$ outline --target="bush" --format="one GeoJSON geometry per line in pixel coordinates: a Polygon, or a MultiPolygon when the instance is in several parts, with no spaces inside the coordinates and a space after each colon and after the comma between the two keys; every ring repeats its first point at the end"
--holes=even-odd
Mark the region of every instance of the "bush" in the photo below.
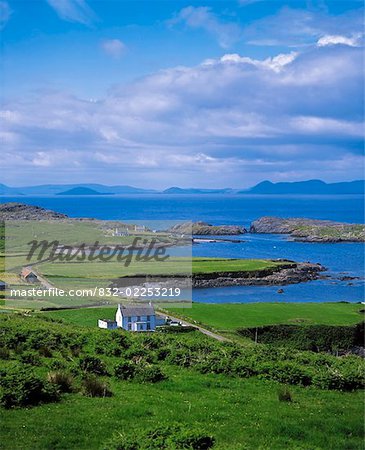
{"type": "Polygon", "coordinates": [[[56,370],[54,371],[61,370],[62,370],[66,368],[66,364],[64,361],[60,360],[56,359],[58,360],[54,360],[50,362],[49,361],[48,367],[52,370],[56,370]]]}
{"type": "Polygon", "coordinates": [[[117,378],[124,380],[128,380],[132,379],[135,375],[136,369],[136,364],[133,363],[129,361],[123,360],[116,365],[114,369],[114,373],[117,378]]]}
{"type": "Polygon", "coordinates": [[[116,433],[103,449],[105,450],[171,450],[173,449],[208,450],[213,447],[215,441],[214,437],[198,429],[185,428],[180,425],[169,425],[171,426],[160,427],[150,430],[138,430],[131,435],[125,435],[116,433]]]}
{"type": "Polygon", "coordinates": [[[167,379],[167,377],[161,370],[158,366],[148,365],[139,365],[141,366],[137,366],[137,369],[135,375],[135,380],[141,383],[147,382],[150,383],[154,383],[162,381],[166,379],[167,379]]]}
{"type": "Polygon", "coordinates": [[[292,395],[290,391],[287,386],[283,386],[285,387],[280,387],[278,391],[278,400],[281,402],[292,402],[292,395]]]}
{"type": "Polygon", "coordinates": [[[306,386],[310,385],[312,381],[311,375],[308,370],[304,367],[297,364],[293,362],[276,362],[272,363],[267,363],[261,364],[258,368],[259,378],[266,378],[278,381],[287,384],[297,384],[301,385],[306,386]]]}
{"type": "Polygon", "coordinates": [[[41,360],[38,354],[29,351],[25,351],[27,352],[24,352],[20,355],[19,360],[24,364],[28,364],[33,366],[37,366],[41,365],[41,360]]]}
{"type": "Polygon", "coordinates": [[[47,358],[51,358],[53,356],[50,348],[46,346],[43,346],[38,349],[40,355],[47,358]]]}
{"type": "Polygon", "coordinates": [[[0,404],[6,408],[30,406],[34,406],[43,403],[54,402],[58,401],[60,397],[59,392],[55,386],[43,380],[31,372],[27,369],[17,367],[2,376],[0,382],[0,404]]]}
{"type": "Polygon", "coordinates": [[[74,392],[74,379],[71,374],[68,373],[63,371],[55,371],[53,372],[49,372],[47,378],[48,382],[52,384],[57,386],[58,390],[63,393],[67,393],[74,392]]]}
{"type": "Polygon", "coordinates": [[[103,361],[96,357],[91,356],[87,356],[79,360],[79,366],[82,371],[95,374],[96,375],[105,375],[107,374],[107,370],[105,365],[103,361]]]}
{"type": "Polygon", "coordinates": [[[237,332],[242,336],[251,338],[253,341],[256,335],[259,343],[272,344],[291,347],[302,350],[309,350],[317,352],[325,351],[334,352],[338,350],[347,350],[357,345],[362,346],[364,341],[364,322],[357,325],[347,326],[315,325],[271,325],[254,328],[238,329],[237,332]]]}
{"type": "Polygon", "coordinates": [[[113,395],[109,387],[108,383],[104,381],[99,379],[96,376],[90,375],[83,380],[83,386],[84,394],[91,397],[110,397],[113,395]]]}
{"type": "Polygon", "coordinates": [[[10,352],[8,348],[6,347],[0,347],[0,359],[5,360],[11,359],[10,358],[10,352]]]}

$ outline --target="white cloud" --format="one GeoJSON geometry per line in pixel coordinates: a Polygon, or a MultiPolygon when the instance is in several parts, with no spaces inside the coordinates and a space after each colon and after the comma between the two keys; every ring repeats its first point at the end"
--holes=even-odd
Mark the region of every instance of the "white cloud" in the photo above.
{"type": "MultiPolygon", "coordinates": [[[[279,54],[274,57],[270,57],[263,60],[259,60],[253,59],[249,57],[243,57],[237,54],[227,54],[221,57],[219,61],[223,63],[241,63],[250,64],[257,67],[267,68],[272,70],[276,72],[280,72],[285,66],[293,61],[297,57],[298,53],[296,52],[291,52],[288,54],[279,54]]],[[[217,62],[217,60],[208,60],[203,63],[208,64],[213,64],[217,62]]]]}
{"type": "MultiPolygon", "coordinates": [[[[212,174],[205,183],[238,184],[243,176],[261,178],[277,177],[280,172],[305,174],[318,168],[319,177],[324,164],[328,169],[346,154],[361,158],[363,98],[359,95],[363,81],[362,50],[356,47],[342,46],[313,47],[303,52],[281,54],[260,60],[237,54],[231,54],[191,67],[175,67],[157,72],[132,83],[111,88],[107,96],[94,103],[63,92],[40,92],[35,96],[5,102],[1,117],[1,131],[7,140],[4,151],[14,153],[14,166],[55,167],[61,173],[109,174],[117,182],[121,174],[130,177],[129,183],[142,179],[147,184],[184,182],[194,175],[203,180],[205,174],[212,174]]],[[[337,165],[338,174],[342,169],[337,165]]],[[[353,169],[360,171],[360,166],[353,169]]]]}
{"type": "Polygon", "coordinates": [[[324,46],[341,44],[356,47],[361,45],[361,40],[362,36],[360,33],[350,37],[349,37],[338,35],[327,35],[323,36],[317,41],[317,45],[320,47],[324,46]]]}
{"type": "Polygon", "coordinates": [[[242,31],[239,25],[235,22],[222,20],[221,18],[212,12],[211,8],[207,7],[199,7],[189,6],[184,8],[172,19],[167,23],[172,26],[182,23],[191,28],[202,29],[215,36],[218,40],[221,47],[226,48],[241,38],[242,31]]]}
{"type": "Polygon", "coordinates": [[[282,45],[299,48],[313,44],[325,36],[346,36],[352,33],[362,33],[363,29],[363,9],[351,10],[343,14],[335,15],[331,15],[324,10],[320,11],[313,11],[306,9],[293,8],[285,6],[277,13],[252,22],[249,26],[245,27],[243,34],[246,41],[254,45],[271,46],[282,45]]]}
{"type": "Polygon", "coordinates": [[[126,46],[121,40],[117,39],[107,39],[109,40],[104,40],[101,42],[101,46],[105,53],[112,57],[116,59],[119,59],[123,54],[126,50],[126,46]]]}
{"type": "Polygon", "coordinates": [[[365,132],[363,122],[350,121],[333,119],[333,118],[309,116],[303,116],[299,117],[296,117],[291,120],[291,124],[299,131],[305,132],[311,134],[322,134],[345,135],[363,137],[365,132]]]}
{"type": "Polygon", "coordinates": [[[3,29],[9,20],[12,13],[11,9],[7,1],[0,1],[0,29],[3,29]]]}
{"type": "Polygon", "coordinates": [[[46,0],[48,3],[56,12],[61,19],[71,22],[75,22],[90,26],[98,19],[93,11],[88,5],[85,0],[46,0]]]}

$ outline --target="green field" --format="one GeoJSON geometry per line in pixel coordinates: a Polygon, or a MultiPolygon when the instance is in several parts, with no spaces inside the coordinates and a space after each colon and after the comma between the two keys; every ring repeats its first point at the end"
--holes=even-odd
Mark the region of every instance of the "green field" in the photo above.
{"type": "Polygon", "coordinates": [[[44,312],[38,313],[42,316],[50,317],[57,320],[61,320],[68,324],[78,325],[84,327],[96,327],[98,319],[114,319],[116,311],[116,306],[111,307],[91,308],[85,308],[69,310],[64,310],[44,312]]]}
{"type": "Polygon", "coordinates": [[[218,331],[232,331],[240,327],[250,327],[277,324],[302,324],[350,325],[360,322],[365,317],[359,311],[364,309],[364,305],[357,304],[337,303],[265,303],[243,304],[212,304],[194,303],[192,308],[181,308],[169,309],[170,312],[179,316],[198,322],[218,331]]]}
{"type": "Polygon", "coordinates": [[[234,259],[212,258],[193,258],[192,265],[192,270],[193,274],[224,272],[248,272],[257,271],[270,268],[274,268],[282,266],[283,262],[260,259],[234,259]]]}
{"type": "MultiPolygon", "coordinates": [[[[0,404],[4,399],[2,390],[6,388],[6,377],[16,373],[33,373],[40,379],[47,380],[48,372],[56,369],[72,375],[73,393],[62,394],[59,400],[31,407],[18,406],[7,410],[0,406],[0,448],[6,450],[42,450],[46,449],[83,450],[118,450],[107,442],[114,433],[138,438],[143,430],[179,423],[187,433],[193,428],[214,436],[215,444],[211,450],[248,450],[265,449],[272,450],[313,449],[326,450],[363,450],[363,392],[351,387],[354,382],[359,383],[363,360],[357,357],[336,358],[330,355],[270,348],[263,344],[247,345],[220,343],[193,331],[183,335],[158,333],[142,334],[119,331],[114,332],[43,320],[45,316],[62,318],[68,321],[83,322],[82,312],[90,319],[94,314],[109,311],[88,309],[84,311],[63,311],[34,316],[5,314],[0,317],[0,345],[2,349],[0,356],[0,404]],[[98,380],[107,383],[113,395],[109,397],[88,397],[83,390],[82,384],[87,374],[79,366],[84,357],[92,357],[103,363],[108,372],[97,376],[98,380]],[[115,377],[114,369],[122,361],[134,361],[135,367],[159,367],[168,379],[157,382],[141,382],[137,379],[125,380],[115,377]],[[335,384],[331,390],[323,387],[324,376],[349,383],[346,391],[337,390],[341,387],[335,384]],[[285,389],[290,392],[290,401],[284,401],[279,395],[284,385],[279,381],[284,376],[288,384],[285,389]],[[311,376],[311,384],[303,386],[298,375],[311,376]],[[247,364],[255,366],[258,374],[242,372],[247,364]],[[120,348],[121,354],[114,353],[120,348]]],[[[14,378],[14,394],[21,395],[21,377],[14,378]]],[[[190,447],[170,446],[165,450],[177,450],[190,447]]],[[[143,449],[139,447],[118,447],[122,449],[143,449]]],[[[161,448],[157,446],[147,446],[143,450],[161,448]]]]}
{"type": "Polygon", "coordinates": [[[362,432],[363,396],[361,392],[352,393],[330,392],[298,387],[292,387],[293,403],[278,402],[278,383],[253,379],[244,380],[228,379],[223,375],[201,375],[185,369],[173,369],[169,371],[170,380],[153,385],[112,381],[113,398],[89,398],[74,394],[68,394],[61,403],[48,404],[28,409],[0,411],[1,429],[1,448],[5,450],[35,450],[54,449],[77,450],[100,450],[114,432],[138,434],[141,428],[153,428],[161,424],[179,422],[188,428],[199,426],[216,437],[214,450],[299,449],[321,449],[325,450],[362,449],[362,432]]]}
{"type": "MultiPolygon", "coordinates": [[[[341,303],[266,303],[244,304],[213,304],[193,303],[191,308],[168,308],[169,312],[179,317],[194,321],[220,332],[233,331],[241,327],[250,327],[277,324],[302,324],[349,325],[363,321],[364,315],[358,311],[364,310],[364,305],[341,303]]],[[[96,326],[98,318],[112,319],[115,314],[116,306],[111,307],[89,308],[44,312],[40,314],[65,321],[67,323],[83,326],[96,326]]]]}

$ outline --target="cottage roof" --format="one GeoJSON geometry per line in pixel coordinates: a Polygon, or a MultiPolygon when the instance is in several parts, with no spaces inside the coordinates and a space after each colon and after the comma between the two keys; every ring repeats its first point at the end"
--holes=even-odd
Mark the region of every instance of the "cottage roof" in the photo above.
{"type": "Polygon", "coordinates": [[[153,306],[148,305],[138,306],[122,306],[121,304],[120,308],[121,312],[124,317],[139,316],[154,315],[155,313],[153,306]]]}
{"type": "Polygon", "coordinates": [[[35,275],[37,275],[30,269],[32,268],[26,267],[24,268],[23,268],[21,272],[21,276],[25,277],[24,278],[32,274],[35,275]]]}

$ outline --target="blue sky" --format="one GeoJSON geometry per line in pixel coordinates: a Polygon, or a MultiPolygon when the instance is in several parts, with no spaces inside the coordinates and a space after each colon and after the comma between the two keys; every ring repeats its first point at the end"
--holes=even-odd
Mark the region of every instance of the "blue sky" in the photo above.
{"type": "Polygon", "coordinates": [[[1,136],[3,151],[3,182],[12,185],[55,183],[95,182],[163,188],[173,185],[207,187],[246,187],[262,180],[289,181],[316,178],[333,181],[363,178],[363,18],[362,1],[260,1],[250,0],[202,2],[176,1],[0,0],[1,53],[1,136]]]}

